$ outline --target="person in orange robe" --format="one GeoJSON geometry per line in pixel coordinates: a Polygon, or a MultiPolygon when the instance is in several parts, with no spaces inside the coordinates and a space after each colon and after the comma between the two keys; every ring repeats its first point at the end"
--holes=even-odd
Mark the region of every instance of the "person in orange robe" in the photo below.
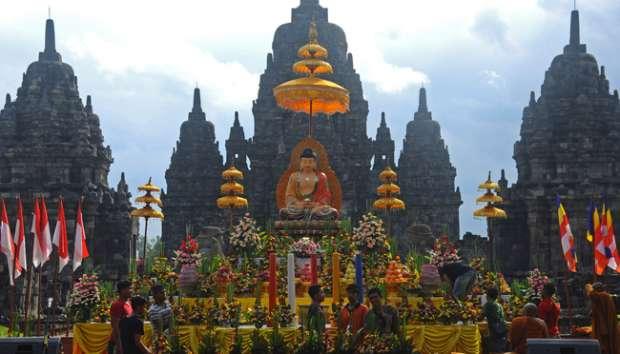
{"type": "Polygon", "coordinates": [[[593,286],[589,284],[586,285],[586,292],[591,300],[592,324],[592,336],[599,341],[602,354],[620,354],[620,348],[618,335],[616,311],[614,302],[610,294],[604,291],[603,283],[595,283],[593,286]]]}
{"type": "Polygon", "coordinates": [[[549,335],[547,327],[544,321],[537,317],[538,308],[535,304],[529,303],[523,307],[523,315],[515,318],[511,323],[509,334],[509,340],[514,351],[519,354],[527,354],[527,338],[548,338],[549,335]]]}

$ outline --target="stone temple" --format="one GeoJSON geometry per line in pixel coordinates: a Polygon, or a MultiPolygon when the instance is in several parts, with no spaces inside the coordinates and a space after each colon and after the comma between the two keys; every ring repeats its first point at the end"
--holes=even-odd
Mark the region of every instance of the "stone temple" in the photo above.
{"type": "Polygon", "coordinates": [[[618,91],[611,93],[604,66],[599,66],[594,56],[588,53],[580,38],[579,13],[574,10],[571,15],[569,44],[564,47],[563,53],[555,57],[545,75],[539,98],[531,91],[529,103],[524,109],[519,141],[514,145],[514,156],[518,172],[518,181],[508,189],[508,182],[503,175],[499,182],[502,196],[506,201],[503,207],[509,216],[507,220],[494,221],[489,224],[489,232],[493,237],[499,268],[509,273],[538,267],[543,271],[554,273],[566,268],[560,248],[557,216],[556,196],[560,196],[570,218],[571,228],[575,237],[580,271],[592,273],[592,245],[586,241],[585,236],[588,225],[588,209],[591,201],[600,207],[604,203],[615,212],[620,208],[620,147],[617,143],[620,138],[620,109],[618,91]]]}
{"type": "Polygon", "coordinates": [[[253,102],[254,130],[253,138],[247,139],[236,115],[226,146],[226,162],[224,167],[214,136],[212,123],[207,121],[196,101],[200,99],[195,93],[194,106],[188,120],[182,123],[180,138],[172,155],[170,166],[166,174],[168,188],[164,200],[166,217],[163,222],[163,239],[168,250],[177,246],[188,225],[196,235],[209,226],[225,226],[227,220],[222,212],[216,209],[215,202],[219,190],[221,170],[232,163],[244,172],[246,191],[250,205],[250,212],[262,223],[273,221],[277,215],[275,193],[278,180],[287,167],[291,150],[307,133],[307,115],[283,110],[277,106],[272,89],[281,83],[299,77],[290,70],[292,65],[297,59],[297,48],[307,42],[310,22],[314,20],[317,25],[320,43],[329,50],[329,60],[335,73],[324,77],[350,90],[350,112],[329,117],[319,116],[313,120],[313,137],[319,140],[327,149],[332,167],[340,180],[343,192],[343,205],[341,213],[354,221],[363,213],[371,208],[378,182],[376,176],[388,163],[397,168],[410,211],[393,216],[396,229],[405,230],[413,225],[427,223],[435,234],[445,232],[453,239],[459,236],[458,210],[461,203],[460,194],[453,184],[456,172],[450,162],[447,149],[440,135],[439,124],[432,119],[426,105],[426,93],[422,88],[420,108],[413,121],[408,124],[405,145],[397,166],[394,159],[394,145],[384,114],[375,140],[367,136],[368,103],[364,98],[359,74],[355,71],[353,55],[348,52],[346,37],[342,28],[328,21],[328,10],[320,5],[318,0],[301,0],[300,5],[292,10],[292,20],[276,29],[271,53],[267,54],[265,72],[261,75],[257,99],[253,102]]]}
{"type": "MultiPolygon", "coordinates": [[[[54,21],[48,18],[45,30],[45,47],[38,60],[29,65],[14,101],[8,93],[4,107],[0,112],[0,195],[7,204],[12,229],[16,215],[15,197],[21,196],[24,204],[24,215],[28,233],[30,227],[34,196],[45,196],[49,215],[51,233],[55,228],[58,196],[64,197],[70,253],[72,257],[76,207],[79,199],[83,197],[83,210],[88,245],[92,260],[99,269],[99,274],[108,279],[118,279],[128,272],[127,256],[132,232],[130,194],[123,175],[115,191],[108,184],[109,167],[113,161],[110,146],[105,146],[98,115],[94,113],[91,97],[87,96],[85,106],[79,94],[77,79],[71,66],[63,62],[55,47],[54,21]]],[[[32,250],[32,238],[27,232],[28,252],[32,250]]],[[[51,271],[50,261],[45,265],[44,272],[51,271]]],[[[64,269],[69,275],[70,265],[64,269]]]]}

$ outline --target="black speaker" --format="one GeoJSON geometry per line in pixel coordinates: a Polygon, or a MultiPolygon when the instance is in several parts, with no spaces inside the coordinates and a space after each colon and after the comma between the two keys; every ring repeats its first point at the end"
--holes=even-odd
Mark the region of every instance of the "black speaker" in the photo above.
{"type": "Polygon", "coordinates": [[[45,337],[5,337],[0,339],[0,353],[5,354],[61,354],[61,342],[59,337],[52,337],[48,338],[47,348],[45,345],[45,337]]]}
{"type": "Polygon", "coordinates": [[[590,339],[527,339],[527,354],[601,354],[598,340],[590,339]]]}

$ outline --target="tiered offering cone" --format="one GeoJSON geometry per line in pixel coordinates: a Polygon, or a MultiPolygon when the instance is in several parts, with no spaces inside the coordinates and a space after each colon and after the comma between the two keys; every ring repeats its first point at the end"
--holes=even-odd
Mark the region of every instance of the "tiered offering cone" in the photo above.
{"type": "Polygon", "coordinates": [[[161,200],[152,194],[162,191],[161,189],[153,184],[152,183],[152,178],[150,177],[147,183],[138,187],[138,190],[146,194],[139,196],[134,200],[138,203],[144,204],[143,208],[136,209],[131,212],[131,217],[140,217],[145,218],[145,226],[144,245],[142,257],[143,262],[142,267],[142,271],[139,273],[143,273],[146,269],[146,247],[147,243],[148,221],[151,218],[163,219],[164,215],[161,211],[154,209],[151,205],[153,204],[161,208],[162,204],[161,200]]]}
{"type": "Polygon", "coordinates": [[[506,212],[501,209],[496,207],[496,205],[503,202],[503,198],[498,195],[495,192],[499,190],[499,185],[491,180],[491,173],[489,170],[488,179],[477,187],[481,190],[486,190],[485,194],[484,194],[476,199],[476,203],[487,203],[484,207],[473,212],[475,217],[492,218],[506,218],[507,216],[506,212]]]}
{"type": "Polygon", "coordinates": [[[398,288],[401,284],[406,283],[407,279],[403,275],[402,269],[402,265],[400,262],[400,258],[396,256],[396,259],[389,262],[386,272],[385,280],[388,291],[392,293],[397,292],[398,288]]]}
{"type": "Polygon", "coordinates": [[[243,174],[240,170],[236,169],[234,165],[231,165],[230,167],[222,172],[222,177],[225,182],[221,185],[220,190],[221,197],[217,199],[217,206],[221,209],[229,209],[229,222],[230,230],[232,230],[232,226],[233,210],[236,208],[247,208],[248,204],[247,199],[242,197],[244,193],[244,186],[238,182],[243,180],[243,174]]]}

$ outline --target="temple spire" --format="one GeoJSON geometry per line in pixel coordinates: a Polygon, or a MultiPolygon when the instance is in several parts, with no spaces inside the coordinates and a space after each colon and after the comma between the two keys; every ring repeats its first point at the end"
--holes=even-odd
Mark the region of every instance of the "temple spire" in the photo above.
{"type": "Polygon", "coordinates": [[[9,93],[7,93],[6,96],[5,103],[5,107],[9,107],[8,106],[11,102],[11,97],[9,93]]]}
{"type": "Polygon", "coordinates": [[[571,13],[570,34],[570,39],[569,44],[572,46],[578,46],[580,43],[580,33],[579,14],[578,10],[573,10],[571,13]]]}
{"type": "Polygon", "coordinates": [[[194,90],[193,105],[192,112],[195,113],[202,113],[201,101],[200,94],[200,90],[197,86],[194,90]]]}
{"type": "Polygon", "coordinates": [[[234,114],[234,121],[233,126],[236,127],[240,127],[239,116],[239,115],[238,111],[235,111],[234,114]]]}
{"type": "Polygon", "coordinates": [[[427,113],[428,111],[427,100],[426,93],[426,89],[423,87],[421,87],[419,93],[419,103],[418,112],[421,113],[427,113]]]}
{"type": "Polygon", "coordinates": [[[534,91],[530,91],[530,99],[529,104],[530,106],[534,106],[536,103],[535,93],[534,91]]]}
{"type": "Polygon", "coordinates": [[[61,55],[56,51],[55,40],[55,32],[54,21],[50,18],[46,19],[45,38],[45,44],[44,51],[39,54],[39,60],[56,61],[61,61],[61,55]]]}
{"type": "Polygon", "coordinates": [[[92,100],[90,95],[87,95],[85,110],[89,113],[93,113],[92,100]]]}
{"type": "Polygon", "coordinates": [[[387,127],[385,116],[385,112],[381,112],[381,118],[380,127],[384,128],[387,127]]]}

